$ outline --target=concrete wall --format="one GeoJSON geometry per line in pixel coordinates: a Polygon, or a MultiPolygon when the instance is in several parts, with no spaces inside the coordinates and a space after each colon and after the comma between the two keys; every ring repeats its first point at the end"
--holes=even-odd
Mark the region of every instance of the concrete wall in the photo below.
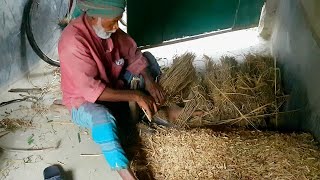
{"type": "Polygon", "coordinates": [[[24,7],[28,0],[17,0],[13,1],[9,0],[0,0],[0,28],[1,26],[0,35],[0,88],[5,89],[12,81],[16,80],[22,76],[33,66],[38,62],[38,58],[32,50],[26,38],[25,33],[23,26],[23,15],[24,7]]]}
{"type": "Polygon", "coordinates": [[[282,69],[281,73],[285,91],[290,94],[290,98],[285,108],[287,110],[298,110],[298,111],[286,114],[284,117],[284,121],[280,122],[280,127],[291,130],[304,130],[312,132],[320,141],[320,83],[319,79],[320,75],[320,49],[316,40],[315,34],[312,29],[312,24],[319,23],[319,18],[311,18],[305,15],[309,8],[316,8],[316,12],[320,12],[320,6],[315,7],[311,6],[306,7],[302,5],[301,1],[319,1],[317,0],[280,0],[272,36],[272,53],[277,59],[282,69]]]}
{"type": "MultiPolygon", "coordinates": [[[[0,72],[0,90],[4,90],[13,82],[19,79],[31,69],[38,64],[39,60],[38,56],[32,50],[26,37],[24,25],[26,16],[24,12],[24,9],[29,0],[0,0],[0,72]]],[[[41,3],[41,7],[37,15],[37,20],[33,21],[34,35],[39,44],[42,44],[43,49],[46,50],[52,49],[53,41],[57,40],[60,33],[58,32],[53,33],[53,25],[48,23],[50,23],[58,21],[58,14],[60,9],[60,0],[45,1],[41,0],[37,0],[37,2],[41,3]]]]}
{"type": "Polygon", "coordinates": [[[262,9],[259,24],[258,29],[261,37],[262,37],[267,40],[269,40],[272,34],[272,31],[274,26],[274,22],[277,14],[276,14],[279,3],[279,0],[266,0],[266,1],[262,9]]]}
{"type": "Polygon", "coordinates": [[[304,13],[306,17],[307,23],[308,23],[310,27],[314,37],[317,41],[318,45],[320,46],[320,8],[320,1],[318,0],[300,0],[303,8],[304,9],[304,13]]]}

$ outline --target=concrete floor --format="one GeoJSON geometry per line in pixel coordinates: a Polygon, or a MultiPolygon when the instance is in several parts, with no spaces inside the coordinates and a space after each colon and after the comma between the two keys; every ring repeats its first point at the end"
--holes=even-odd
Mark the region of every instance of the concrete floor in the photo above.
{"type": "MultiPolygon", "coordinates": [[[[112,172],[106,163],[103,156],[99,156],[100,152],[98,146],[92,141],[89,130],[81,129],[70,122],[70,116],[67,110],[63,106],[53,105],[53,100],[61,98],[61,93],[59,87],[59,80],[58,69],[49,66],[41,62],[39,66],[25,77],[12,85],[10,88],[31,88],[38,87],[45,88],[45,92],[39,93],[33,93],[29,95],[39,98],[36,103],[24,101],[0,107],[0,119],[10,118],[15,119],[32,120],[34,126],[27,128],[23,128],[8,134],[0,138],[0,147],[7,149],[0,153],[0,179],[12,180],[23,179],[38,180],[43,179],[42,173],[44,168],[55,163],[61,165],[71,179],[76,180],[99,180],[106,179],[111,180],[120,178],[116,172],[112,172]],[[79,156],[82,154],[94,154],[98,155],[93,157],[79,156]],[[45,148],[51,148],[46,150],[32,151],[26,149],[43,149],[45,148]],[[33,138],[33,142],[27,142],[33,138]],[[80,141],[77,134],[80,134],[80,141]]],[[[152,53],[160,60],[160,65],[169,65],[174,55],[180,55],[187,51],[196,53],[198,61],[204,53],[216,59],[223,55],[233,55],[240,61],[245,53],[262,53],[266,54],[270,53],[268,42],[264,41],[258,37],[257,29],[250,29],[184,42],[177,44],[148,49],[152,53]]],[[[22,98],[18,93],[10,93],[6,91],[0,95],[0,102],[8,101],[17,98],[22,98]]],[[[26,93],[19,93],[26,95],[26,93]]]]}

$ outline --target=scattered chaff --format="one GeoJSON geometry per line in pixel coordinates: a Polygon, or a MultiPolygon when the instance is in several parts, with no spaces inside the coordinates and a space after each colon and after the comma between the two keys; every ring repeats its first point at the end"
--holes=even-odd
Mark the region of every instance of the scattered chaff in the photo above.
{"type": "Polygon", "coordinates": [[[81,137],[79,132],[77,133],[78,141],[80,144],[81,142],[81,137]]]}
{"type": "MultiPolygon", "coordinates": [[[[1,131],[0,134],[0,138],[10,133],[10,131],[1,131]]],[[[1,152],[0,151],[0,153],[1,153],[1,152]]]]}
{"type": "Polygon", "coordinates": [[[224,128],[217,131],[210,129],[193,129],[189,130],[163,129],[158,129],[155,134],[141,136],[143,144],[142,149],[145,151],[149,169],[145,167],[136,166],[138,162],[144,160],[137,154],[130,166],[138,173],[141,171],[151,171],[155,179],[163,180],[168,179],[320,179],[320,151],[311,135],[306,133],[298,134],[293,133],[289,134],[284,134],[276,132],[262,132],[237,129],[228,129],[224,128]]]}
{"type": "Polygon", "coordinates": [[[0,128],[3,128],[8,131],[14,131],[21,128],[25,128],[32,127],[32,121],[25,120],[23,119],[12,119],[6,118],[2,120],[0,120],[0,128]]]}
{"type": "MultiPolygon", "coordinates": [[[[6,159],[2,161],[0,165],[0,180],[6,180],[10,173],[13,168],[15,168],[14,165],[17,162],[15,161],[10,159],[10,160],[8,159],[6,159]]],[[[1,148],[0,150],[1,152],[1,148]]]]}
{"type": "Polygon", "coordinates": [[[3,151],[14,152],[41,152],[46,151],[55,150],[59,148],[61,143],[61,140],[59,140],[55,146],[51,147],[35,148],[20,148],[4,147],[0,147],[0,149],[5,150],[3,151]]]}
{"type": "Polygon", "coordinates": [[[14,103],[21,102],[25,101],[34,102],[37,100],[38,100],[38,98],[33,96],[24,96],[23,98],[15,99],[9,101],[3,102],[0,103],[0,107],[8,105],[14,103]]]}
{"type": "Polygon", "coordinates": [[[80,154],[80,157],[97,157],[102,156],[102,154],[80,154]]]}
{"type": "Polygon", "coordinates": [[[18,93],[22,93],[22,92],[30,94],[35,93],[39,93],[43,91],[41,88],[14,88],[12,89],[11,89],[7,92],[18,93]]]}
{"type": "Polygon", "coordinates": [[[74,123],[70,122],[56,121],[51,121],[47,123],[54,124],[67,125],[76,125],[74,123]]]}

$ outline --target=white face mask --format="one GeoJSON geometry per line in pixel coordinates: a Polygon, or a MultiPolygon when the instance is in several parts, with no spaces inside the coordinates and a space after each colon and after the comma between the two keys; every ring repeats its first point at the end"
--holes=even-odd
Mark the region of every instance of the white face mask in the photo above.
{"type": "Polygon", "coordinates": [[[93,28],[97,36],[101,38],[102,39],[106,39],[110,38],[110,36],[116,31],[106,31],[102,26],[101,19],[99,16],[98,21],[96,25],[93,25],[93,28]]]}

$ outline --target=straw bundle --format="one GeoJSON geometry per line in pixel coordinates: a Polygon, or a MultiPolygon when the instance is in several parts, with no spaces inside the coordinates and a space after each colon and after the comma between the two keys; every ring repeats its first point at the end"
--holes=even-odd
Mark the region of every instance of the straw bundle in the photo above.
{"type": "Polygon", "coordinates": [[[173,102],[180,103],[181,103],[183,98],[185,98],[188,94],[188,88],[190,88],[190,84],[194,81],[196,76],[196,72],[194,67],[193,64],[195,57],[195,55],[191,53],[186,53],[182,55],[174,58],[172,66],[164,73],[159,82],[164,89],[168,95],[167,99],[167,103],[173,102]]]}
{"type": "Polygon", "coordinates": [[[214,115],[215,118],[210,117],[208,124],[212,124],[235,123],[241,126],[266,126],[268,122],[265,121],[265,117],[271,118],[275,118],[278,113],[280,107],[284,102],[283,94],[280,88],[280,80],[278,71],[275,67],[274,61],[272,57],[253,55],[250,54],[245,56],[245,59],[243,63],[237,63],[233,57],[222,57],[220,63],[211,63],[212,59],[205,57],[208,60],[205,77],[205,86],[207,87],[210,98],[214,103],[215,107],[210,113],[210,115],[214,115]]]}
{"type": "MultiPolygon", "coordinates": [[[[226,129],[222,132],[209,129],[203,129],[181,130],[172,129],[168,130],[158,129],[156,133],[141,136],[145,157],[136,156],[133,161],[133,165],[142,160],[146,160],[148,165],[141,169],[135,168],[136,173],[143,171],[151,171],[151,174],[154,178],[163,180],[168,179],[172,180],[177,179],[320,179],[320,152],[313,139],[310,134],[281,134],[273,132],[262,132],[242,130],[226,129]]],[[[145,177],[137,176],[141,179],[152,179],[149,177],[145,177]]]]}

